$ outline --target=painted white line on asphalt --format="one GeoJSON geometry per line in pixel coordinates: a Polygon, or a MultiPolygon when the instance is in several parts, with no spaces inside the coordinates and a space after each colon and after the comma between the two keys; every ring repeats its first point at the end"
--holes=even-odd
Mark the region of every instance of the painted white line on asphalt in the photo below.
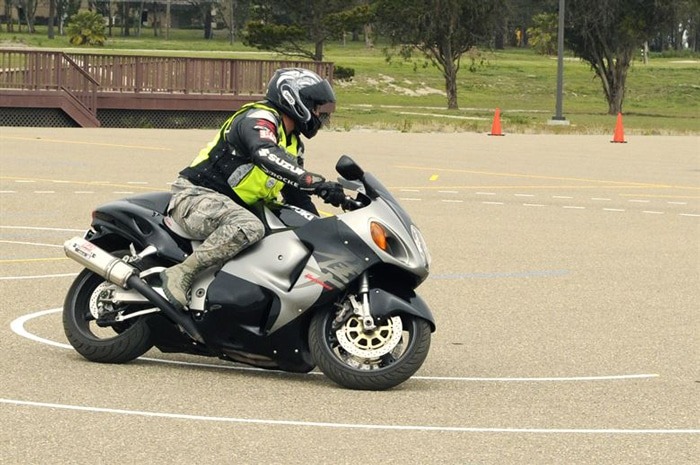
{"type": "Polygon", "coordinates": [[[11,322],[10,328],[15,334],[33,341],[48,345],[65,349],[71,349],[72,347],[68,344],[61,343],[37,336],[29,332],[24,328],[24,324],[28,321],[37,318],[62,311],[62,308],[54,308],[51,309],[40,311],[19,317],[11,322]]]}
{"type": "Polygon", "coordinates": [[[573,197],[569,196],[561,196],[553,195],[552,198],[561,199],[573,199],[573,197]]]}
{"type": "Polygon", "coordinates": [[[517,193],[513,195],[516,197],[535,197],[535,195],[533,194],[525,194],[517,193]]]}
{"type": "Polygon", "coordinates": [[[689,203],[685,202],[673,201],[669,201],[666,203],[673,205],[686,205],[689,203]]]}
{"type": "Polygon", "coordinates": [[[35,183],[35,181],[33,180],[15,180],[16,183],[35,183]]]}
{"type": "Polygon", "coordinates": [[[416,189],[400,189],[401,192],[420,192],[420,190],[416,189]]]}
{"type": "Polygon", "coordinates": [[[655,214],[659,215],[664,214],[664,212],[658,211],[643,211],[643,213],[650,214],[655,214]]]}
{"type": "Polygon", "coordinates": [[[512,428],[472,427],[417,425],[369,424],[338,423],[292,420],[242,418],[147,411],[121,409],[30,401],[14,399],[0,398],[0,403],[8,405],[99,413],[144,417],[227,423],[283,426],[306,427],[316,427],[340,429],[356,429],[414,431],[478,433],[553,434],[608,434],[643,435],[696,434],[700,434],[700,429],[632,429],[602,428],[598,429],[588,428],[512,428]]]}
{"type": "Polygon", "coordinates": [[[449,203],[461,203],[465,202],[463,200],[453,199],[441,199],[442,202],[449,203]]]}
{"type": "Polygon", "coordinates": [[[684,213],[680,214],[680,216],[693,217],[700,217],[700,214],[682,214],[684,213]]]}
{"type": "Polygon", "coordinates": [[[147,185],[148,183],[149,182],[139,181],[127,181],[127,184],[134,185],[147,185]]]}
{"type": "Polygon", "coordinates": [[[524,203],[523,206],[530,207],[543,207],[547,205],[542,204],[538,204],[524,203]]]}
{"type": "Polygon", "coordinates": [[[400,198],[400,200],[407,201],[420,201],[423,199],[419,198],[400,198]]]}
{"type": "Polygon", "coordinates": [[[502,202],[487,201],[483,201],[482,204],[491,205],[504,205],[504,203],[502,202]]]}
{"type": "Polygon", "coordinates": [[[476,192],[476,195],[480,195],[495,196],[496,194],[497,193],[489,192],[476,192]]]}
{"type": "Polygon", "coordinates": [[[564,209],[579,209],[577,210],[585,209],[585,207],[581,206],[563,206],[564,209]]]}
{"type": "Polygon", "coordinates": [[[75,191],[74,194],[94,194],[94,191],[75,191]]]}
{"type": "Polygon", "coordinates": [[[596,201],[610,201],[613,199],[607,198],[591,198],[591,200],[596,201]]]}
{"type": "Polygon", "coordinates": [[[592,376],[566,377],[472,377],[468,378],[460,377],[442,377],[420,376],[415,376],[410,379],[436,380],[443,381],[461,381],[484,382],[552,382],[609,381],[622,380],[643,379],[658,378],[659,374],[632,374],[628,375],[592,376]]]}
{"type": "MultiPolygon", "coordinates": [[[[658,378],[659,374],[633,374],[629,375],[591,376],[567,377],[451,377],[429,376],[412,376],[411,379],[422,380],[463,382],[555,382],[608,381],[625,380],[658,378]]],[[[212,364],[141,357],[138,360],[158,363],[180,365],[207,368],[214,368],[241,371],[271,372],[286,373],[272,370],[253,367],[232,365],[212,364]]],[[[315,371],[308,373],[310,375],[324,375],[315,371]]],[[[304,374],[296,374],[300,376],[304,376],[304,374]]]]}
{"type": "Polygon", "coordinates": [[[626,210],[622,209],[608,208],[604,208],[601,210],[605,211],[616,212],[623,212],[626,210]]]}
{"type": "Polygon", "coordinates": [[[4,191],[0,191],[0,194],[13,194],[18,192],[15,191],[10,191],[2,190],[4,191]]]}
{"type": "Polygon", "coordinates": [[[75,229],[55,228],[41,227],[19,226],[6,226],[0,225],[0,229],[12,229],[33,230],[52,231],[81,232],[85,232],[85,229],[75,229]]]}
{"type": "MultiPolygon", "coordinates": [[[[608,381],[657,378],[659,374],[631,374],[627,375],[587,376],[565,377],[449,377],[427,376],[414,376],[410,379],[438,381],[467,382],[559,382],[582,381],[608,381]]],[[[28,321],[48,315],[61,312],[63,308],[53,308],[32,313],[22,316],[12,321],[10,326],[12,331],[16,334],[27,339],[44,344],[65,349],[73,349],[70,345],[43,338],[26,330],[24,326],[28,321]]],[[[189,362],[143,357],[139,357],[139,360],[157,363],[241,371],[251,371],[264,372],[279,371],[245,366],[227,365],[189,362]]],[[[311,372],[312,375],[322,375],[318,372],[311,372]]],[[[290,372],[289,375],[298,375],[290,372]]]]}
{"type": "Polygon", "coordinates": [[[34,191],[35,194],[55,194],[55,191],[34,191]]]}
{"type": "Polygon", "coordinates": [[[131,191],[114,191],[111,193],[116,194],[133,194],[133,192],[131,191]]]}
{"type": "Polygon", "coordinates": [[[30,245],[47,247],[62,248],[64,247],[61,245],[50,244],[40,243],[31,242],[15,241],[0,240],[0,243],[4,243],[20,245],[30,245]]]}
{"type": "Polygon", "coordinates": [[[460,191],[444,190],[439,190],[438,193],[451,194],[458,194],[459,192],[460,191]]]}
{"type": "Polygon", "coordinates": [[[627,201],[633,203],[650,203],[650,200],[632,199],[631,199],[627,201]]]}

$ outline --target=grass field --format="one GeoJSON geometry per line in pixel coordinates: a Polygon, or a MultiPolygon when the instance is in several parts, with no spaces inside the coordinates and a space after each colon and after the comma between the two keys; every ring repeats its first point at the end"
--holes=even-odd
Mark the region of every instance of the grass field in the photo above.
{"type": "MultiPolygon", "coordinates": [[[[615,116],[608,115],[601,84],[587,64],[568,55],[565,59],[563,113],[570,126],[556,126],[548,124],[554,114],[557,64],[556,57],[541,56],[524,49],[509,49],[502,51],[483,50],[474,63],[474,71],[470,71],[471,59],[464,56],[458,78],[459,110],[447,110],[443,78],[437,69],[422,61],[411,63],[395,60],[387,62],[381,43],[370,50],[360,43],[330,41],[325,47],[325,59],[339,66],[354,68],[355,75],[352,81],[335,81],[339,105],[333,120],[334,129],[345,130],[360,127],[406,131],[466,131],[489,132],[495,108],[500,108],[502,126],[505,133],[613,133],[615,116]]],[[[700,134],[700,55],[680,56],[653,55],[648,65],[637,59],[629,72],[623,109],[625,132],[632,134],[700,134]]],[[[50,41],[41,29],[35,34],[0,32],[0,46],[23,46],[52,48],[93,53],[168,54],[244,58],[284,59],[285,57],[244,47],[239,41],[230,44],[226,31],[216,31],[214,40],[203,40],[201,30],[172,30],[168,41],[146,29],[140,37],[110,37],[104,47],[75,49],[70,47],[66,37],[58,37],[50,41]]]]}

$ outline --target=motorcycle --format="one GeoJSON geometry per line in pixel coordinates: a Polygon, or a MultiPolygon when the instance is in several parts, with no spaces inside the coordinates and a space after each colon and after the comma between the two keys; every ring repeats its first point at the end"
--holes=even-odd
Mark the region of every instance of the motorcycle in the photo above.
{"type": "Polygon", "coordinates": [[[164,297],[159,272],[185,259],[200,242],[188,236],[166,213],[171,193],[161,192],[138,195],[101,205],[92,214],[91,227],[83,237],[77,236],[65,242],[64,252],[84,267],[71,286],[65,299],[62,316],[65,335],[75,350],[91,362],[123,363],[136,359],[155,346],[161,351],[209,356],[268,369],[307,373],[317,366],[329,378],[346,389],[385,390],[405,382],[421,367],[428,353],[435,322],[429,307],[414,291],[429,276],[430,256],[424,238],[405,210],[380,181],[344,154],[335,165],[343,188],[356,192],[355,198],[346,196],[340,214],[323,218],[293,206],[257,204],[250,209],[265,223],[266,236],[223,265],[205,270],[194,279],[186,310],[177,309],[164,297]]]}

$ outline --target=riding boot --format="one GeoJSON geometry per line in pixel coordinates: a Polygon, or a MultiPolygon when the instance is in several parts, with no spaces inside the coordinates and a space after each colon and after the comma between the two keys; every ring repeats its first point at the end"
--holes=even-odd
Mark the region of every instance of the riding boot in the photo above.
{"type": "Polygon", "coordinates": [[[210,265],[204,263],[193,253],[181,263],[165,270],[160,273],[164,294],[172,305],[179,309],[187,306],[188,301],[187,294],[196,275],[201,271],[210,265]]]}

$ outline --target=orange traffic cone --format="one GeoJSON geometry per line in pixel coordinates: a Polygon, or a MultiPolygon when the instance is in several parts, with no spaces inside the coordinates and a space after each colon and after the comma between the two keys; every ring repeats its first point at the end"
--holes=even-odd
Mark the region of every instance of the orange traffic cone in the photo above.
{"type": "Polygon", "coordinates": [[[495,115],[493,120],[491,132],[487,135],[492,136],[503,136],[506,134],[503,134],[501,128],[500,113],[500,109],[496,107],[495,111],[495,115]]]}
{"type": "Polygon", "coordinates": [[[626,143],[625,139],[622,118],[622,114],[618,112],[617,119],[612,142],[613,143],[626,143]]]}

